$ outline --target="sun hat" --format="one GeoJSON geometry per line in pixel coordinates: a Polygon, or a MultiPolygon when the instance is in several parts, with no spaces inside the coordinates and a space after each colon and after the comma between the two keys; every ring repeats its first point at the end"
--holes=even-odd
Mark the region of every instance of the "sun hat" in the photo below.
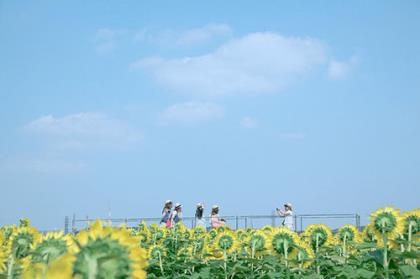
{"type": "Polygon", "coordinates": [[[175,206],[175,208],[182,208],[182,204],[178,203],[176,203],[175,206]]]}
{"type": "Polygon", "coordinates": [[[213,205],[212,209],[218,209],[220,207],[217,205],[213,205]]]}
{"type": "Polygon", "coordinates": [[[204,206],[204,204],[200,202],[201,203],[197,203],[197,208],[203,208],[204,206]]]}
{"type": "Polygon", "coordinates": [[[165,203],[165,205],[172,203],[172,201],[170,200],[166,200],[165,203]]]}
{"type": "Polygon", "coordinates": [[[283,205],[288,207],[291,208],[292,208],[292,204],[289,202],[287,202],[283,205]]]}

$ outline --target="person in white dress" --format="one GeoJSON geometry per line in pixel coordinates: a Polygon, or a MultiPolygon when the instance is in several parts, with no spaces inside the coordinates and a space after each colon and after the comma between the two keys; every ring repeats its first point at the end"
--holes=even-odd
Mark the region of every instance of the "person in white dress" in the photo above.
{"type": "Polygon", "coordinates": [[[206,221],[204,217],[204,204],[202,203],[198,203],[197,206],[195,215],[196,227],[200,226],[204,228],[206,228],[206,221]]]}
{"type": "Polygon", "coordinates": [[[293,231],[294,229],[293,213],[292,204],[288,202],[284,204],[284,209],[282,210],[278,208],[277,207],[276,211],[279,216],[284,218],[283,222],[282,223],[283,226],[288,228],[293,231]]]}

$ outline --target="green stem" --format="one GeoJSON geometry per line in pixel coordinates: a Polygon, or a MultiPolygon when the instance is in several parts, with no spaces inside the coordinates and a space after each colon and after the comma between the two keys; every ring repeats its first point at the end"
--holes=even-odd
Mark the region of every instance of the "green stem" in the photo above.
{"type": "MultiPolygon", "coordinates": [[[[255,255],[255,241],[252,242],[251,253],[251,258],[254,259],[255,255]]],[[[251,272],[253,275],[254,271],[254,262],[252,259],[251,266],[251,272]]]]}
{"type": "Polygon", "coordinates": [[[7,268],[8,272],[7,275],[7,279],[12,279],[13,277],[14,269],[15,259],[14,255],[11,255],[9,259],[7,268]]]}
{"type": "Polygon", "coordinates": [[[162,275],[163,276],[164,276],[164,272],[162,260],[161,253],[159,250],[158,254],[159,258],[159,265],[162,275]]]}
{"type": "Polygon", "coordinates": [[[412,242],[411,244],[412,238],[412,222],[410,221],[408,229],[408,246],[407,251],[410,252],[412,247],[412,242]]]}
{"type": "Polygon", "coordinates": [[[284,240],[283,245],[285,260],[285,265],[287,269],[288,267],[288,243],[289,242],[285,241],[284,240]]]}
{"type": "Polygon", "coordinates": [[[227,254],[225,249],[224,252],[224,265],[225,279],[228,279],[227,268],[227,254]]]}
{"type": "Polygon", "coordinates": [[[320,267],[318,262],[319,250],[319,236],[317,233],[316,238],[316,267],[317,273],[319,276],[320,272],[320,267]]]}
{"type": "Polygon", "coordinates": [[[302,257],[300,256],[302,256],[301,253],[303,253],[299,250],[297,257],[298,257],[299,267],[299,275],[301,275],[301,271],[303,267],[302,257]]]}
{"type": "Polygon", "coordinates": [[[384,245],[383,262],[383,264],[385,272],[385,278],[389,279],[389,271],[388,254],[388,237],[384,231],[384,229],[382,233],[384,245]]]}

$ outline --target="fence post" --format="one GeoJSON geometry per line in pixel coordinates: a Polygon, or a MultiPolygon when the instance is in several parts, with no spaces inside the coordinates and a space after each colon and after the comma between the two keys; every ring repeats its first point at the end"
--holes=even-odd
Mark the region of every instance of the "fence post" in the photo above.
{"type": "Polygon", "coordinates": [[[245,218],[245,229],[249,228],[248,227],[248,220],[246,216],[245,218]]]}
{"type": "Polygon", "coordinates": [[[67,216],[65,216],[64,223],[64,234],[68,234],[69,230],[69,217],[67,216]]]}
{"type": "Polygon", "coordinates": [[[360,217],[360,215],[358,214],[356,214],[356,227],[359,229],[357,230],[361,230],[360,217]]]}
{"type": "Polygon", "coordinates": [[[303,217],[301,214],[300,219],[300,231],[303,232],[303,217]]]}

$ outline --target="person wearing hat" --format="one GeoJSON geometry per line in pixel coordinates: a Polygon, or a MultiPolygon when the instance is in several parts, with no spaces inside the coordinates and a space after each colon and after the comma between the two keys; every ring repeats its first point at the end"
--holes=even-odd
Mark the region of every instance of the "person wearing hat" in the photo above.
{"type": "Polygon", "coordinates": [[[277,208],[276,211],[279,216],[284,218],[284,219],[282,223],[283,226],[289,228],[290,230],[294,230],[293,215],[293,213],[292,204],[288,202],[284,204],[284,210],[277,208]]]}
{"type": "Polygon", "coordinates": [[[195,215],[196,227],[199,226],[206,228],[206,222],[204,217],[204,204],[202,203],[198,203],[197,206],[195,215]]]}
{"type": "Polygon", "coordinates": [[[171,200],[166,200],[164,206],[162,210],[162,217],[160,222],[160,226],[163,227],[165,227],[167,222],[168,222],[169,218],[170,217],[173,204],[171,200]]]}
{"type": "Polygon", "coordinates": [[[217,228],[226,225],[225,220],[220,218],[219,215],[219,207],[218,205],[214,205],[212,208],[211,216],[210,217],[211,223],[211,227],[213,228],[217,228]]]}
{"type": "Polygon", "coordinates": [[[167,222],[167,227],[170,228],[174,226],[179,222],[182,221],[182,204],[176,202],[175,207],[170,217],[170,219],[168,223],[167,222]]]}

